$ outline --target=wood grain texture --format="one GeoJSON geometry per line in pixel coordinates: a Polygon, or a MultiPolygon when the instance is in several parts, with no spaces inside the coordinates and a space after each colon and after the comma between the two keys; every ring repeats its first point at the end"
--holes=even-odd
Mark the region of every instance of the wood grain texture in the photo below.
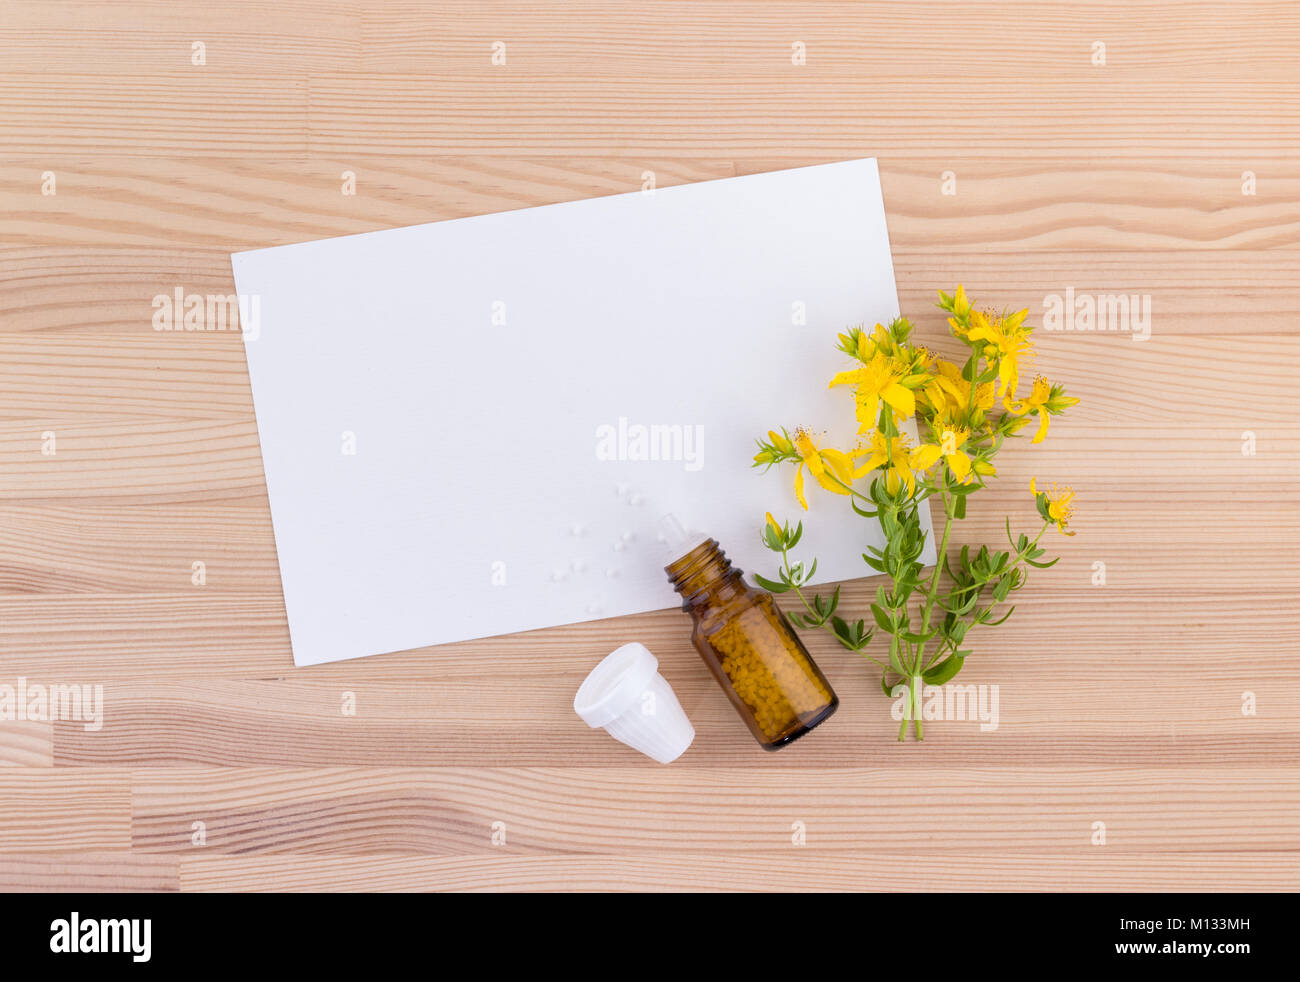
{"type": "MultiPolygon", "coordinates": [[[[1285,0],[1049,3],[736,0],[474,4],[248,0],[223,4],[9,0],[0,7],[0,683],[102,685],[105,723],[0,721],[0,888],[23,890],[934,890],[1284,890],[1300,885],[1300,442],[1300,317],[1300,8],[1285,0]],[[1009,623],[979,635],[961,681],[1000,686],[1000,724],[930,723],[924,744],[897,745],[888,703],[862,662],[819,637],[809,644],[843,701],[837,716],[778,756],[758,751],[689,647],[682,613],[672,610],[298,670],[292,664],[244,355],[235,332],[155,332],[151,299],[160,293],[232,294],[231,251],[637,190],[651,171],[658,187],[858,156],[879,156],[901,302],[926,344],[945,345],[933,292],[962,280],[976,298],[1032,309],[1063,290],[1149,295],[1152,335],[1040,333],[1037,366],[1084,400],[1040,448],[1001,459],[1001,481],[973,507],[959,542],[996,541],[1004,514],[1025,507],[1030,475],[1076,486],[1081,535],[1060,544],[1062,562],[1034,580],[1009,623]],[[633,637],[652,646],[698,732],[682,760],[663,768],[585,727],[571,712],[572,693],[592,663],[633,637]]],[[[875,583],[847,584],[847,603],[862,606],[875,583]]],[[[828,343],[841,325],[815,325],[808,343],[828,343]]]]}
{"type": "Polygon", "coordinates": [[[272,888],[285,891],[552,891],[560,883],[573,890],[610,891],[753,890],[757,882],[770,891],[859,891],[865,884],[890,892],[1011,890],[1060,891],[1180,891],[1193,881],[1209,892],[1238,890],[1245,881],[1254,891],[1291,890],[1300,874],[1294,853],[1161,854],[1155,858],[1097,850],[1092,854],[955,854],[950,851],[903,856],[874,856],[867,849],[851,855],[820,855],[809,849],[793,858],[789,849],[755,850],[743,856],[675,855],[657,851],[629,856],[503,856],[404,857],[269,856],[181,859],[179,879],[184,890],[254,891],[272,888]]]}

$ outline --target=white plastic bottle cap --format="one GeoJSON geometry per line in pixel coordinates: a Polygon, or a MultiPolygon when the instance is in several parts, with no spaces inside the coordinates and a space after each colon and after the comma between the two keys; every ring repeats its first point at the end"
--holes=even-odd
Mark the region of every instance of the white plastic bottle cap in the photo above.
{"type": "Polygon", "coordinates": [[[661,763],[669,763],[681,755],[693,741],[694,731],[671,687],[657,669],[657,659],[644,645],[634,642],[621,646],[603,659],[584,680],[575,697],[574,710],[591,728],[603,728],[614,738],[661,763]]]}

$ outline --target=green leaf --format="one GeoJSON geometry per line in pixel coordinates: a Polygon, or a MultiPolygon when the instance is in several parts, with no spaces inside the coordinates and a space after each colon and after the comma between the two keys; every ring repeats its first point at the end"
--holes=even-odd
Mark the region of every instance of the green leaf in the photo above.
{"type": "Polygon", "coordinates": [[[878,516],[878,512],[860,507],[857,503],[857,499],[851,497],[850,502],[852,509],[858,514],[867,518],[875,518],[878,516]]]}
{"type": "Polygon", "coordinates": [[[886,612],[879,604],[873,603],[871,607],[872,612],[877,624],[880,628],[888,633],[893,633],[895,628],[893,623],[886,612]]]}
{"type": "Polygon", "coordinates": [[[953,654],[940,663],[923,672],[922,677],[927,684],[936,685],[942,685],[955,676],[960,670],[964,662],[964,657],[953,654]]]}
{"type": "Polygon", "coordinates": [[[897,438],[899,433],[893,419],[893,412],[891,407],[882,401],[877,426],[881,433],[887,438],[897,438]]]}
{"type": "Polygon", "coordinates": [[[1057,557],[1047,562],[1039,562],[1026,558],[1024,561],[1029,565],[1036,568],[1041,569],[1049,568],[1057,563],[1061,557],[1057,557]]]}
{"type": "Polygon", "coordinates": [[[957,496],[953,504],[953,517],[958,520],[964,520],[966,512],[966,496],[957,496]]]}
{"type": "Polygon", "coordinates": [[[832,631],[842,646],[851,651],[858,652],[862,646],[860,641],[855,638],[853,630],[842,618],[836,617],[831,619],[833,626],[832,631]]]}
{"type": "Polygon", "coordinates": [[[1012,605],[1001,618],[996,621],[989,621],[983,622],[989,627],[997,626],[1005,622],[1011,615],[1015,608],[1015,605],[1012,605]]]}
{"type": "Polygon", "coordinates": [[[957,604],[957,606],[949,606],[942,600],[937,601],[940,607],[949,613],[959,617],[963,616],[971,611],[978,601],[979,591],[973,590],[955,591],[947,598],[950,603],[957,604]],[[962,596],[966,597],[962,602],[956,599],[962,596]]]}
{"type": "Polygon", "coordinates": [[[841,586],[837,584],[830,599],[827,611],[827,616],[835,612],[838,606],[840,596],[841,586]]]}
{"type": "Polygon", "coordinates": [[[760,587],[772,593],[780,594],[790,590],[791,586],[787,584],[773,581],[754,572],[753,577],[760,587]]]}
{"type": "Polygon", "coordinates": [[[997,602],[1001,602],[1005,600],[1012,586],[1012,581],[1010,577],[1001,577],[994,585],[992,591],[992,595],[997,602]]]}
{"type": "Polygon", "coordinates": [[[1040,493],[1036,495],[1036,503],[1037,511],[1044,520],[1049,522],[1053,522],[1049,510],[1049,502],[1045,495],[1040,493]]]}
{"type": "Polygon", "coordinates": [[[872,633],[866,631],[864,622],[860,619],[855,623],[851,625],[839,616],[831,616],[832,632],[843,646],[853,651],[860,651],[871,639],[872,633]]]}
{"type": "Polygon", "coordinates": [[[802,522],[800,521],[793,532],[789,537],[786,546],[787,549],[792,549],[796,546],[800,539],[802,534],[802,522]]]}
{"type": "Polygon", "coordinates": [[[908,673],[903,667],[900,656],[896,650],[891,646],[889,660],[891,668],[900,675],[906,677],[908,673]]]}
{"type": "Polygon", "coordinates": [[[898,531],[898,525],[896,517],[896,512],[892,509],[885,509],[880,512],[879,519],[883,530],[886,534],[886,552],[888,553],[894,542],[898,531]]]}

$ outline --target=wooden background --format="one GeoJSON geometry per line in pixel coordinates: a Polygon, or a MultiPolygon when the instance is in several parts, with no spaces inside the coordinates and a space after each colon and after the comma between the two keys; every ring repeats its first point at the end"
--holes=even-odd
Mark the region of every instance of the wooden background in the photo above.
{"type": "Polygon", "coordinates": [[[0,681],[103,683],[106,726],[0,721],[0,887],[12,889],[1295,889],[1300,868],[1300,557],[1296,294],[1300,281],[1300,6],[1290,2],[775,2],[368,3],[0,0],[0,681]],[[961,280],[977,299],[1032,309],[1063,290],[1150,295],[1152,336],[1042,334],[1037,366],[1084,400],[1041,447],[1004,456],[1001,483],[973,507],[962,541],[997,541],[1006,511],[1029,519],[1029,475],[1076,486],[1079,530],[1057,568],[1035,577],[1008,625],[978,634],[961,681],[1000,685],[1001,727],[931,722],[925,743],[903,745],[868,666],[818,638],[811,647],[842,698],[841,712],[808,739],[774,756],[757,749],[688,645],[684,614],[670,611],[301,670],[293,669],[242,345],[237,335],[155,333],[150,300],[161,292],[232,293],[231,251],[639,189],[646,169],[663,185],[869,155],[879,156],[902,304],[930,343],[944,344],[932,294],[961,280]],[[675,765],[661,767],[585,727],[571,712],[572,692],[599,656],[631,637],[651,645],[697,728],[696,744],[675,765]],[[341,715],[343,693],[356,693],[357,716],[341,715]],[[942,172],[955,173],[957,194],[941,195],[942,172]],[[357,195],[340,193],[346,170],[357,174],[357,195]],[[506,65],[492,65],[492,42],[506,43],[506,65]],[[206,563],[206,585],[191,584],[193,562],[206,563]]]}

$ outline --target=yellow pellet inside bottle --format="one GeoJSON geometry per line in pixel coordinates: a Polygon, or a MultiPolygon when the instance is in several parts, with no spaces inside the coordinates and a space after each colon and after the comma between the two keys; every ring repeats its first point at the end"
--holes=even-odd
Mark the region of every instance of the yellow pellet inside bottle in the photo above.
{"type": "Polygon", "coordinates": [[[812,670],[810,660],[799,647],[793,646],[775,629],[763,608],[754,606],[728,621],[707,640],[721,657],[721,667],[736,694],[750,710],[758,726],[769,740],[777,739],[825,709],[833,697],[829,687],[812,670]]]}

